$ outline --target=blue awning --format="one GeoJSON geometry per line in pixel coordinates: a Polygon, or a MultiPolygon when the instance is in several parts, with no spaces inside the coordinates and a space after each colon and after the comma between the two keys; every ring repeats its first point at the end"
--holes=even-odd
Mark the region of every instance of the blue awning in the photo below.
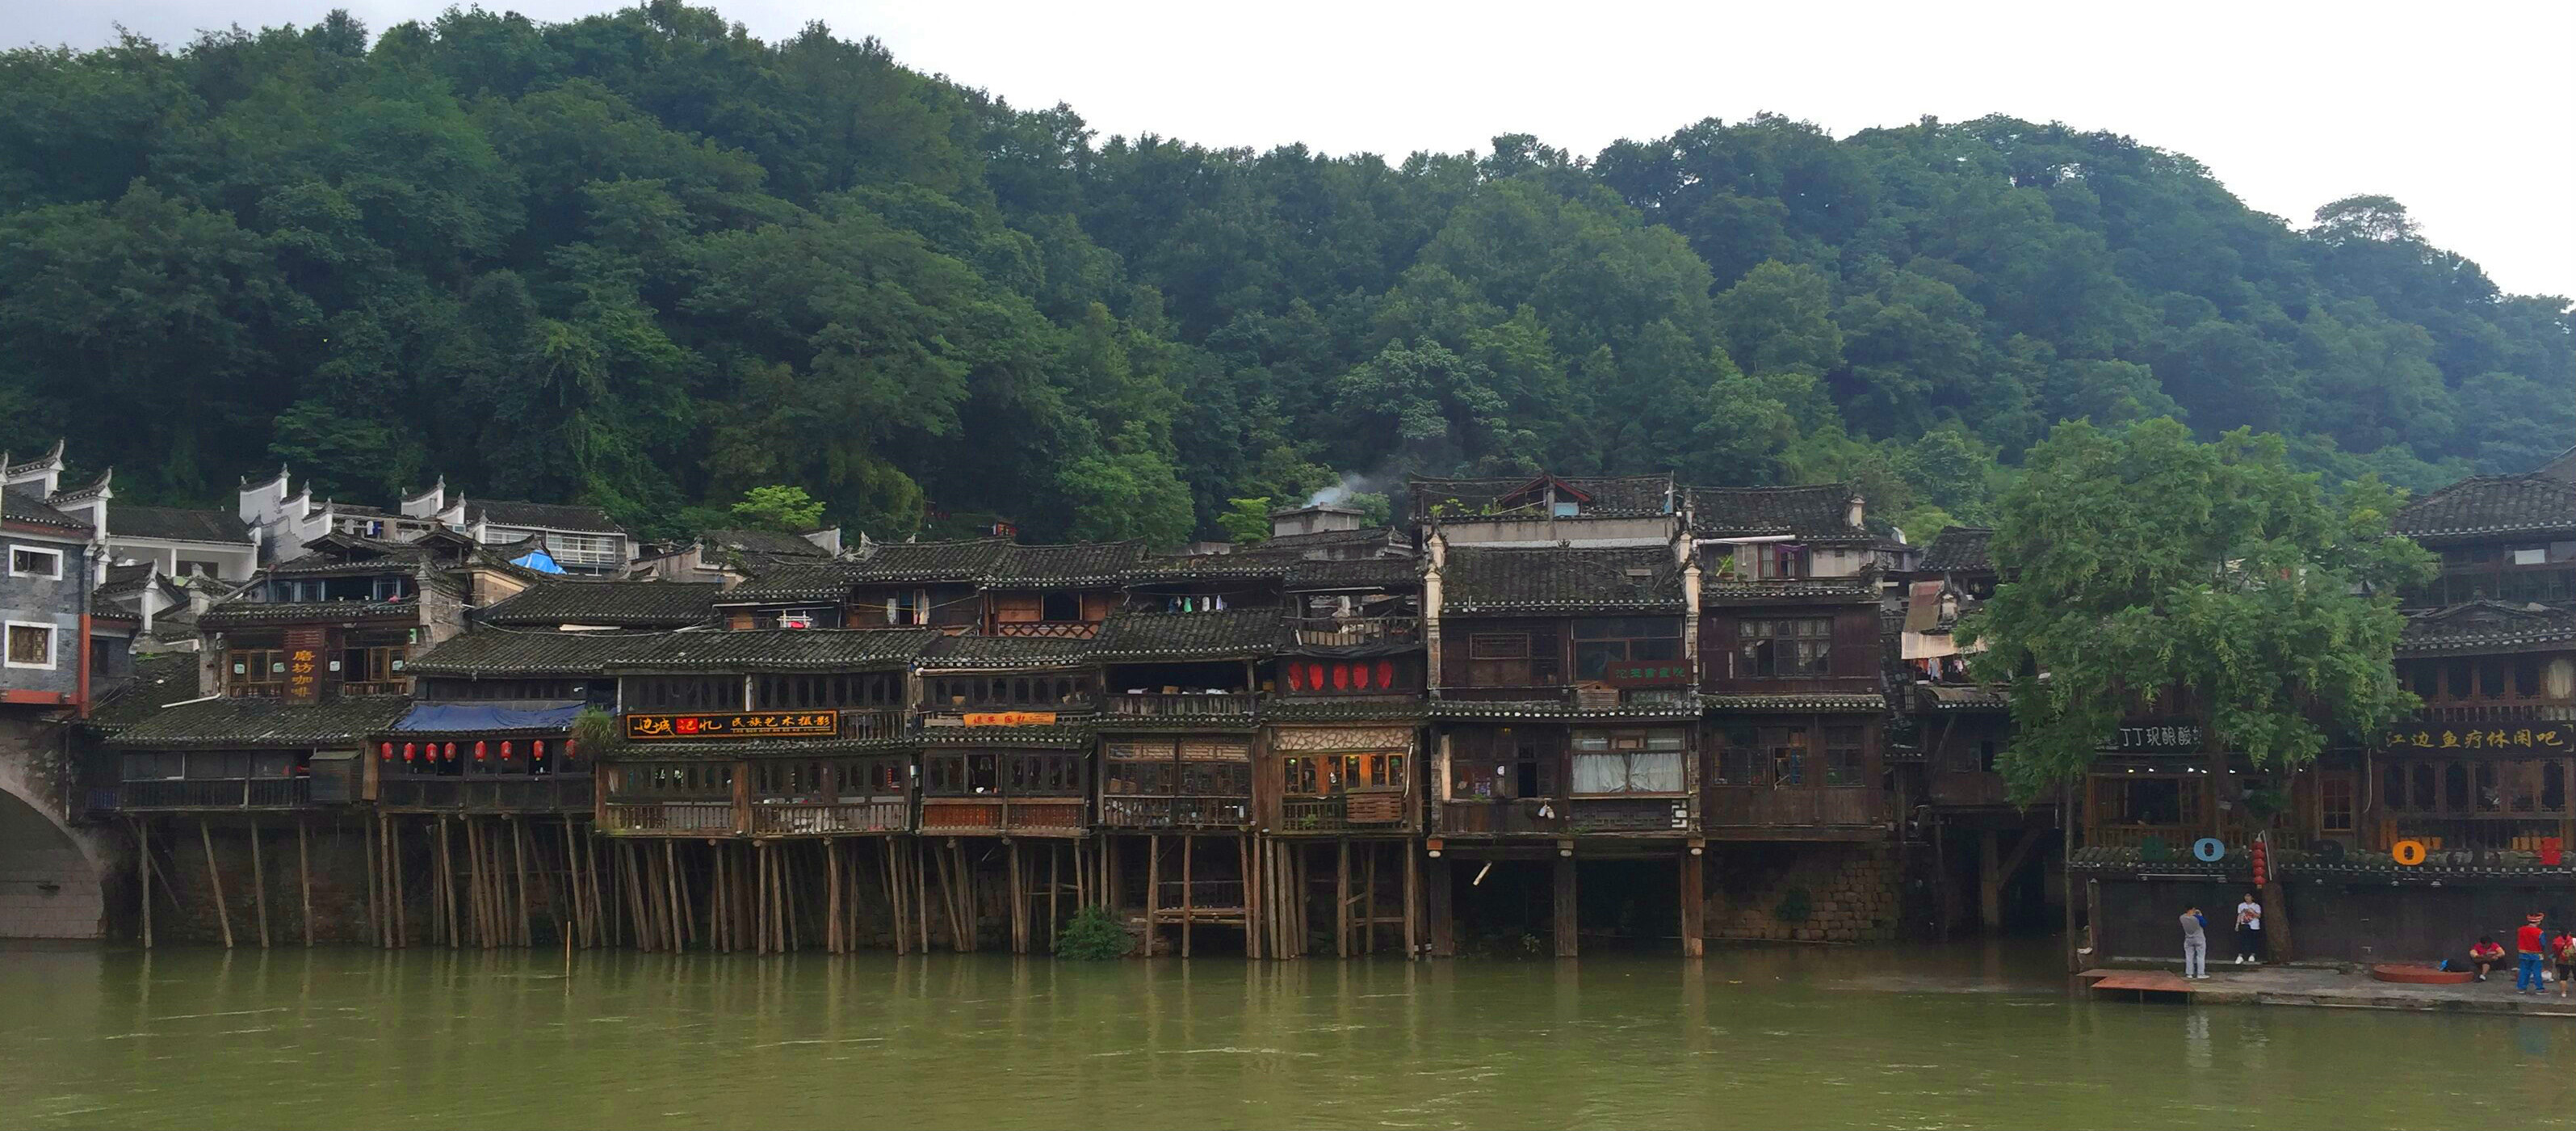
{"type": "Polygon", "coordinates": [[[552,574],[562,574],[566,573],[546,551],[539,549],[530,552],[517,559],[512,560],[512,564],[540,572],[552,574]]]}
{"type": "Polygon", "coordinates": [[[417,704],[392,727],[397,732],[465,733],[511,731],[567,732],[574,718],[586,707],[584,703],[461,703],[417,704]]]}

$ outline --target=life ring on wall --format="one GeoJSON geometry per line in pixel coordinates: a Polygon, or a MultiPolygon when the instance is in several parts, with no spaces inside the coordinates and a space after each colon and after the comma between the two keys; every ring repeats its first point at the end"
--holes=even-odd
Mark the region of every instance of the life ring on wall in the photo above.
{"type": "Polygon", "coordinates": [[[2204,837],[2193,843],[2192,851],[2195,858],[2203,862],[2217,862],[2226,856],[2226,845],[2216,837],[2204,837]]]}
{"type": "Polygon", "coordinates": [[[2391,849],[2391,857],[2398,865],[2412,867],[2421,865],[2426,859],[2427,849],[2421,841],[2410,839],[2403,839],[2396,842],[2391,849]]]}

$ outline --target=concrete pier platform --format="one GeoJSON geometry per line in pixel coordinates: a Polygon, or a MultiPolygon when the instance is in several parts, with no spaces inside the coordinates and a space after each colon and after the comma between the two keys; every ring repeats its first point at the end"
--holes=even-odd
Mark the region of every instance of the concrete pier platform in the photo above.
{"type": "Polygon", "coordinates": [[[2183,981],[2174,970],[2132,967],[2085,970],[2079,977],[2104,989],[2097,995],[2110,1000],[2136,1000],[2147,995],[2125,992],[2145,988],[2157,997],[2185,997],[2197,1003],[2461,1012],[2521,1016],[2576,1018],[2576,997],[2560,997],[2560,986],[2552,983],[2542,995],[2516,994],[2510,969],[2490,976],[2489,982],[2440,985],[2394,983],[2375,980],[2365,970],[2299,966],[2244,967],[2213,963],[2206,981],[2183,981]]]}

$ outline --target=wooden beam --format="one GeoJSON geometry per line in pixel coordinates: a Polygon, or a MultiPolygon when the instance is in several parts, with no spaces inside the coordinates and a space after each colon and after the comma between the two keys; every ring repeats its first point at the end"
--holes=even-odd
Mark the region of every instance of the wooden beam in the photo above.
{"type": "Polygon", "coordinates": [[[212,847],[210,831],[202,817],[200,821],[201,842],[204,852],[215,904],[217,908],[224,946],[229,950],[234,944],[219,872],[212,847]]]}
{"type": "MultiPolygon", "coordinates": [[[[1159,934],[1158,926],[1159,906],[1159,834],[1149,835],[1148,887],[1145,922],[1146,928],[1145,943],[1145,955],[1150,958],[1154,955],[1159,934]]],[[[1115,842],[1104,839],[1104,846],[1115,842]]]]}
{"type": "Polygon", "coordinates": [[[1979,859],[1979,874],[1978,879],[1980,924],[1989,934],[1999,928],[2001,915],[2000,904],[2001,872],[1998,848],[1998,831],[1988,827],[1980,831],[1978,843],[1979,859]]]}
{"type": "Polygon", "coordinates": [[[1404,861],[1403,886],[1405,956],[1411,961],[1421,958],[1418,917],[1420,894],[1420,877],[1419,860],[1410,843],[1399,841],[1396,846],[1404,861]]]}
{"type": "Polygon", "coordinates": [[[153,948],[153,922],[151,884],[152,863],[148,819],[136,817],[135,822],[139,844],[137,860],[138,878],[141,900],[141,935],[143,945],[147,950],[153,948]]]}
{"type": "Polygon", "coordinates": [[[1351,892],[1350,847],[1348,838],[1336,839],[1335,906],[1336,951],[1339,958],[1348,959],[1351,955],[1351,892]]]}
{"type": "Polygon", "coordinates": [[[1555,952],[1559,958],[1573,958],[1579,955],[1579,914],[1577,902],[1577,885],[1576,862],[1572,857],[1561,855],[1554,861],[1554,918],[1555,952]]]}
{"type": "Polygon", "coordinates": [[[1680,929],[1683,956],[1691,958],[1703,957],[1705,947],[1705,900],[1704,857],[1699,850],[1686,849],[1679,862],[1680,906],[1680,929]]]}
{"type": "Polygon", "coordinates": [[[1182,851],[1183,912],[1181,936],[1182,942],[1181,954],[1185,959],[1191,956],[1195,904],[1193,886],[1194,834],[1184,834],[1182,840],[1182,851]]]}
{"type": "Polygon", "coordinates": [[[270,947],[270,938],[266,902],[266,889],[259,827],[255,818],[249,822],[249,835],[254,867],[254,898],[260,947],[264,950],[270,947]]]}

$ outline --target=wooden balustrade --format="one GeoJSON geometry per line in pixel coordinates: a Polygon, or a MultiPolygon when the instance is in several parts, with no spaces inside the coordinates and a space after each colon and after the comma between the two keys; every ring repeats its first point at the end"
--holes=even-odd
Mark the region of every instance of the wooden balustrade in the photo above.
{"type": "Polygon", "coordinates": [[[1246,796],[1164,796],[1104,795],[1101,799],[1100,823],[1108,828],[1233,827],[1250,823],[1250,798],[1246,796]]]}
{"type": "Polygon", "coordinates": [[[1256,709],[1260,696],[1252,693],[1126,693],[1109,696],[1112,712],[1119,715],[1169,717],[1222,717],[1251,715],[1256,709]]]}
{"type": "Polygon", "coordinates": [[[268,809],[301,807],[311,804],[309,778],[294,778],[142,780],[121,782],[113,793],[115,808],[122,810],[164,809],[268,809]]]}
{"type": "Polygon", "coordinates": [[[391,809],[448,810],[470,812],[516,811],[570,812],[590,809],[594,800],[593,779],[588,773],[536,775],[435,777],[385,776],[379,783],[378,802],[391,809]]]}
{"type": "Polygon", "coordinates": [[[608,832],[672,835],[731,835],[738,832],[735,807],[728,801],[700,801],[696,802],[612,803],[604,806],[602,827],[608,832]]]}
{"type": "Polygon", "coordinates": [[[1296,644],[1313,647],[1342,647],[1389,643],[1420,642],[1422,618],[1415,616],[1378,616],[1374,617],[1320,617],[1288,618],[1286,624],[1291,638],[1296,644]]]}
{"type": "Polygon", "coordinates": [[[1435,831],[1442,835],[1560,835],[1566,830],[1564,802],[1539,799],[1522,799],[1496,802],[1444,802],[1438,807],[1435,831]]]}
{"type": "Polygon", "coordinates": [[[902,797],[852,801],[755,803],[751,809],[751,833],[756,836],[832,835],[836,834],[901,832],[909,830],[909,805],[902,797]]]}
{"type": "Polygon", "coordinates": [[[1806,786],[1772,787],[1721,786],[1709,788],[1703,818],[1705,828],[1802,826],[1845,827],[1872,825],[1887,821],[1883,792],[1875,788],[1855,786],[1806,786]]]}

